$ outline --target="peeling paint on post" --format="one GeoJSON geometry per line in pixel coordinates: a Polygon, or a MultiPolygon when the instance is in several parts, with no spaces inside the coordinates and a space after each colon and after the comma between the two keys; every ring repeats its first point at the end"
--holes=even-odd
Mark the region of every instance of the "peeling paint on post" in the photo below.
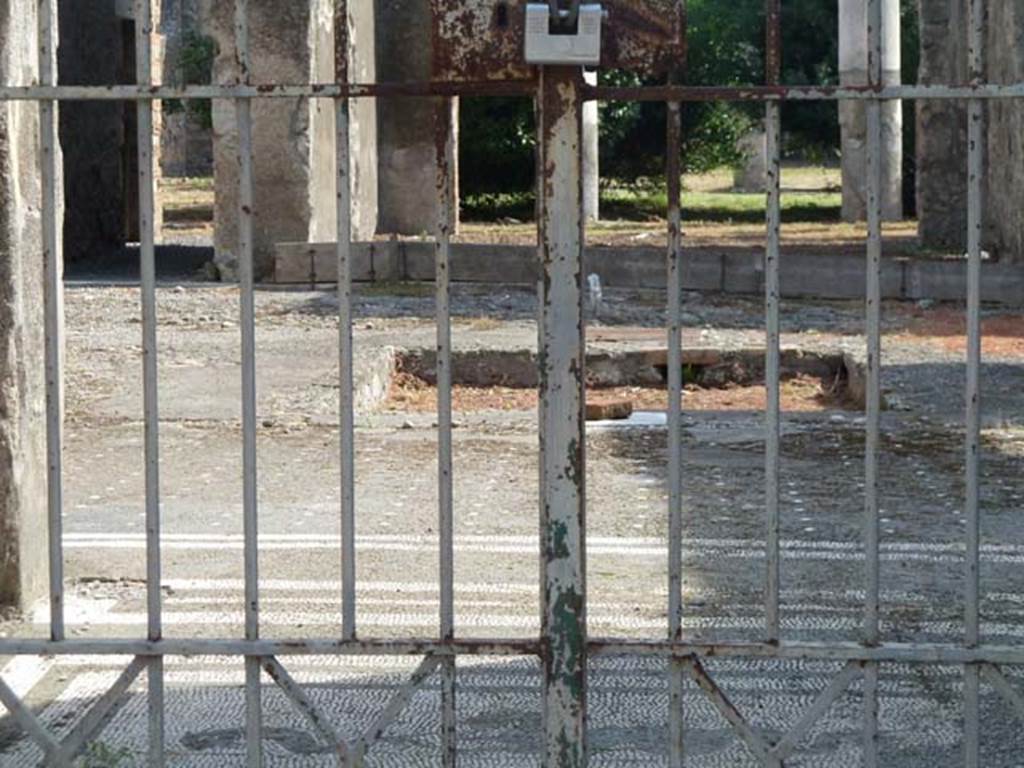
{"type": "Polygon", "coordinates": [[[543,765],[549,768],[568,768],[586,765],[586,671],[585,562],[584,381],[582,159],[582,70],[571,67],[548,67],[541,71],[538,117],[539,137],[539,251],[542,267],[541,295],[540,426],[541,452],[542,644],[544,732],[543,765]]]}

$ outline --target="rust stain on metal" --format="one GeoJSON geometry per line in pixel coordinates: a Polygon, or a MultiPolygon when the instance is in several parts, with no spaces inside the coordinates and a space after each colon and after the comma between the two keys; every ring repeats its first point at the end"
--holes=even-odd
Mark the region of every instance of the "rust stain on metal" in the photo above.
{"type": "MultiPolygon", "coordinates": [[[[434,77],[439,80],[472,81],[507,80],[534,81],[537,70],[524,62],[524,32],[526,0],[469,0],[456,4],[446,0],[431,0],[434,71],[434,77]]],[[[603,29],[601,66],[628,70],[643,74],[663,74],[686,60],[685,11],[681,0],[606,0],[601,4],[609,14],[603,29]]]]}
{"type": "Polygon", "coordinates": [[[335,82],[344,84],[349,82],[349,54],[350,42],[348,16],[348,0],[335,0],[334,30],[335,52],[335,82]]]}
{"type": "Polygon", "coordinates": [[[781,14],[781,0],[766,0],[766,84],[771,85],[777,85],[781,82],[782,59],[781,14]]]}

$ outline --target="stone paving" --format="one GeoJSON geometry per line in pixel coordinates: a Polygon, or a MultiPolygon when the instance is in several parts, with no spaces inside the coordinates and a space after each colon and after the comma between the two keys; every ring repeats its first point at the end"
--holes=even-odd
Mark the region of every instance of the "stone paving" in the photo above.
{"type": "MultiPolygon", "coordinates": [[[[161,350],[165,616],[168,637],[238,637],[242,631],[240,435],[237,412],[237,294],[229,288],[161,289],[161,350]]],[[[265,637],[335,637],[340,613],[335,365],[336,331],[329,295],[269,292],[259,294],[261,572],[265,637]]],[[[954,334],[927,335],[959,308],[886,305],[884,440],[882,444],[883,630],[887,641],[957,641],[962,634],[962,359],[954,334]]],[[[69,291],[69,373],[66,540],[72,636],[138,636],[144,625],[144,557],[137,291],[80,286],[69,291]]],[[[455,435],[456,627],[462,637],[531,637],[538,633],[536,415],[530,412],[459,413],[455,435]]],[[[863,596],[861,550],[863,417],[836,410],[786,416],[783,426],[783,627],[787,639],[856,640],[863,596]]],[[[703,639],[758,639],[763,621],[763,416],[756,412],[687,412],[684,431],[686,632],[703,639]]],[[[436,433],[430,414],[365,413],[357,434],[359,623],[362,637],[429,636],[437,632],[436,433]]],[[[593,424],[588,433],[589,622],[593,635],[656,638],[666,635],[666,435],[663,417],[650,413],[627,425],[593,424]]],[[[991,346],[985,369],[983,625],[986,640],[1015,645],[1024,641],[1024,538],[1021,534],[1024,370],[1013,346],[991,346]]],[[[537,663],[524,659],[470,658],[459,663],[459,766],[536,766],[539,712],[537,663]]],[[[592,662],[590,725],[593,766],[666,766],[667,686],[663,662],[610,657],[592,662]]],[[[242,664],[234,658],[168,660],[168,740],[171,766],[243,765],[242,664]]],[[[955,667],[884,667],[881,704],[883,765],[953,766],[960,761],[961,673],[955,667]]],[[[708,668],[738,706],[767,736],[779,736],[840,670],[839,664],[712,660],[708,668]]],[[[354,736],[373,719],[417,661],[413,659],[285,659],[342,734],[354,736]]],[[[44,720],[59,732],[122,670],[125,659],[9,660],[44,720]]],[[[536,338],[527,291],[456,290],[456,344],[463,348],[530,349],[536,338]]],[[[413,286],[390,298],[372,292],[359,299],[357,342],[362,348],[431,346],[430,295],[413,286]]],[[[429,680],[368,759],[376,766],[437,765],[437,677],[429,680]]],[[[757,300],[687,297],[687,344],[750,347],[763,342],[757,300]]],[[[861,690],[857,681],[809,734],[788,766],[859,766],[861,690]]],[[[785,343],[806,348],[863,348],[857,304],[793,303],[786,305],[785,343]]],[[[330,766],[332,758],[268,680],[264,690],[268,766],[330,766]]],[[[753,766],[745,749],[694,686],[685,695],[689,766],[753,766]]],[[[593,330],[598,344],[617,348],[650,343],[664,296],[609,293],[593,330]]],[[[145,687],[138,683],[102,740],[109,763],[141,766],[145,740],[145,687]]],[[[987,687],[983,694],[984,766],[1017,766],[1024,741],[1011,713],[987,687]]],[[[6,722],[0,722],[0,766],[35,766],[39,754],[6,722]]],[[[6,632],[46,634],[42,616],[6,632]]]]}

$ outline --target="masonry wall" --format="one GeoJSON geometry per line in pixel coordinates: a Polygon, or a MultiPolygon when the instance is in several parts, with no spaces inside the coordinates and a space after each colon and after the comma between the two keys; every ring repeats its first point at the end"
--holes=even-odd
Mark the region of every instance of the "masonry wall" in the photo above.
{"type": "MultiPolygon", "coordinates": [[[[917,191],[920,238],[925,247],[958,251],[965,248],[967,220],[966,201],[967,126],[966,107],[962,102],[920,101],[917,106],[917,191]]],[[[1005,261],[1024,262],[1024,126],[1024,104],[1017,101],[989,102],[986,108],[985,209],[984,247],[995,257],[1005,261]]],[[[920,0],[921,48],[920,83],[964,83],[968,80],[965,6],[957,0],[920,0]]],[[[988,5],[986,48],[986,80],[997,83],[1024,82],[1024,7],[1019,0],[992,0],[988,5]]]]}
{"type": "MultiPolygon", "coordinates": [[[[38,109],[33,103],[0,103],[0,415],[0,607],[25,608],[47,590],[46,565],[45,407],[44,395],[42,286],[44,265],[41,250],[38,109]]],[[[5,0],[0,3],[0,83],[31,84],[37,78],[36,7],[35,0],[5,0]]]]}

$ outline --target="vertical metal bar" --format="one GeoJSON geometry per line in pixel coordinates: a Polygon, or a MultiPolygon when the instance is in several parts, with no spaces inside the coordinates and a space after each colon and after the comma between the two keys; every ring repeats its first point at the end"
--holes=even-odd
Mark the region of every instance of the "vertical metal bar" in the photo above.
{"type": "MultiPolygon", "coordinates": [[[[48,536],[50,632],[52,640],[63,640],[65,636],[63,581],[62,515],[63,503],[63,427],[64,393],[63,369],[64,321],[62,245],[60,237],[60,209],[58,183],[58,164],[57,108],[55,100],[44,100],[39,102],[41,151],[42,237],[45,274],[44,285],[46,406],[47,444],[48,536]]],[[[42,86],[57,85],[56,52],[57,17],[56,0],[40,0],[38,11],[39,59],[39,79],[42,86]]]]}
{"type": "MultiPolygon", "coordinates": [[[[866,103],[867,139],[867,273],[866,294],[867,368],[864,529],[865,567],[865,595],[863,640],[866,645],[876,645],[879,641],[879,510],[878,487],[881,399],[881,285],[882,261],[882,103],[875,98],[866,103]]],[[[865,669],[863,728],[863,752],[865,766],[876,766],[878,759],[878,664],[868,664],[865,669]]],[[[882,86],[883,68],[882,0],[868,0],[867,35],[869,84],[877,89],[882,86]]]]}
{"type": "MultiPolygon", "coordinates": [[[[669,532],[668,634],[671,641],[680,641],[682,637],[682,504],[683,491],[682,470],[682,284],[681,160],[682,106],[678,101],[667,104],[666,157],[668,236],[667,269],[668,307],[668,423],[669,532]]],[[[685,667],[682,661],[671,659],[669,671],[669,761],[671,768],[682,768],[684,763],[683,686],[685,667]]]]}
{"type": "MultiPolygon", "coordinates": [[[[145,498],[147,581],[147,636],[151,642],[162,638],[160,522],[159,426],[157,367],[157,316],[155,282],[155,187],[153,145],[154,139],[154,103],[150,100],[141,100],[136,103],[137,121],[140,254],[143,359],[145,498]]],[[[149,764],[155,768],[164,765],[164,742],[163,661],[161,657],[153,657],[148,664],[149,764]]],[[[136,59],[137,80],[140,85],[153,85],[152,50],[153,17],[151,0],[135,0],[136,59]]]]}
{"type": "Polygon", "coordinates": [[[780,638],[780,513],[779,494],[780,472],[780,429],[781,409],[780,386],[780,283],[781,175],[781,127],[780,104],[771,101],[766,107],[767,188],[765,274],[766,324],[766,354],[765,369],[766,403],[765,478],[767,568],[765,605],[766,637],[769,642],[778,642],[780,638]]]}
{"type": "Polygon", "coordinates": [[[342,584],[342,633],[344,639],[351,640],[356,638],[356,565],[355,542],[355,451],[354,428],[352,302],[350,148],[349,121],[349,105],[347,99],[337,99],[335,103],[336,113],[336,170],[338,297],[339,307],[339,412],[341,488],[342,584]]]}
{"type": "Polygon", "coordinates": [[[541,291],[542,317],[540,360],[541,425],[540,444],[543,485],[541,497],[542,625],[544,745],[541,752],[544,768],[581,768],[587,764],[586,731],[586,703],[585,468],[583,277],[582,146],[582,73],[578,67],[545,67],[540,71],[539,150],[541,155],[539,240],[543,275],[541,291]]]}
{"type": "MultiPolygon", "coordinates": [[[[456,103],[452,98],[437,100],[435,120],[435,139],[438,197],[435,254],[436,279],[438,456],[440,623],[441,641],[454,640],[454,563],[453,528],[451,318],[450,305],[450,243],[456,191],[453,171],[455,164],[456,103]]],[[[456,722],[455,657],[446,656],[441,667],[442,684],[441,688],[442,708],[441,728],[442,744],[442,766],[454,768],[456,759],[456,722]]]]}
{"type": "MultiPolygon", "coordinates": [[[[980,469],[981,405],[980,375],[981,363],[981,293],[984,149],[984,108],[981,100],[973,99],[968,102],[968,216],[967,309],[967,370],[965,427],[966,539],[965,578],[965,642],[968,647],[975,647],[981,642],[979,617],[980,587],[979,551],[980,543],[980,469]]],[[[964,706],[965,730],[965,764],[970,768],[980,765],[980,690],[979,669],[977,665],[967,665],[965,669],[964,706]]],[[[984,82],[984,36],[985,6],[983,0],[970,0],[968,24],[968,66],[972,85],[984,82]]]]}
{"type": "MultiPolygon", "coordinates": [[[[781,108],[777,102],[768,102],[766,106],[765,126],[766,130],[767,177],[765,270],[766,340],[765,380],[766,390],[765,482],[766,522],[766,583],[765,606],[766,637],[769,642],[778,642],[780,638],[779,598],[780,586],[780,520],[779,499],[780,455],[780,301],[779,274],[781,213],[781,108]]],[[[765,77],[767,85],[779,85],[781,78],[781,0],[766,0],[766,50],[765,77]]]]}
{"type": "MultiPolygon", "coordinates": [[[[244,558],[245,590],[245,634],[247,640],[259,639],[259,600],[256,411],[253,223],[254,209],[252,126],[251,100],[239,97],[236,105],[240,173],[238,210],[241,346],[242,370],[243,486],[244,558]]],[[[250,656],[245,658],[246,678],[245,690],[246,708],[247,763],[250,768],[260,768],[263,762],[262,749],[261,667],[259,657],[250,656]]],[[[238,83],[247,84],[251,81],[247,0],[235,0],[234,14],[235,48],[238,83]]]]}

